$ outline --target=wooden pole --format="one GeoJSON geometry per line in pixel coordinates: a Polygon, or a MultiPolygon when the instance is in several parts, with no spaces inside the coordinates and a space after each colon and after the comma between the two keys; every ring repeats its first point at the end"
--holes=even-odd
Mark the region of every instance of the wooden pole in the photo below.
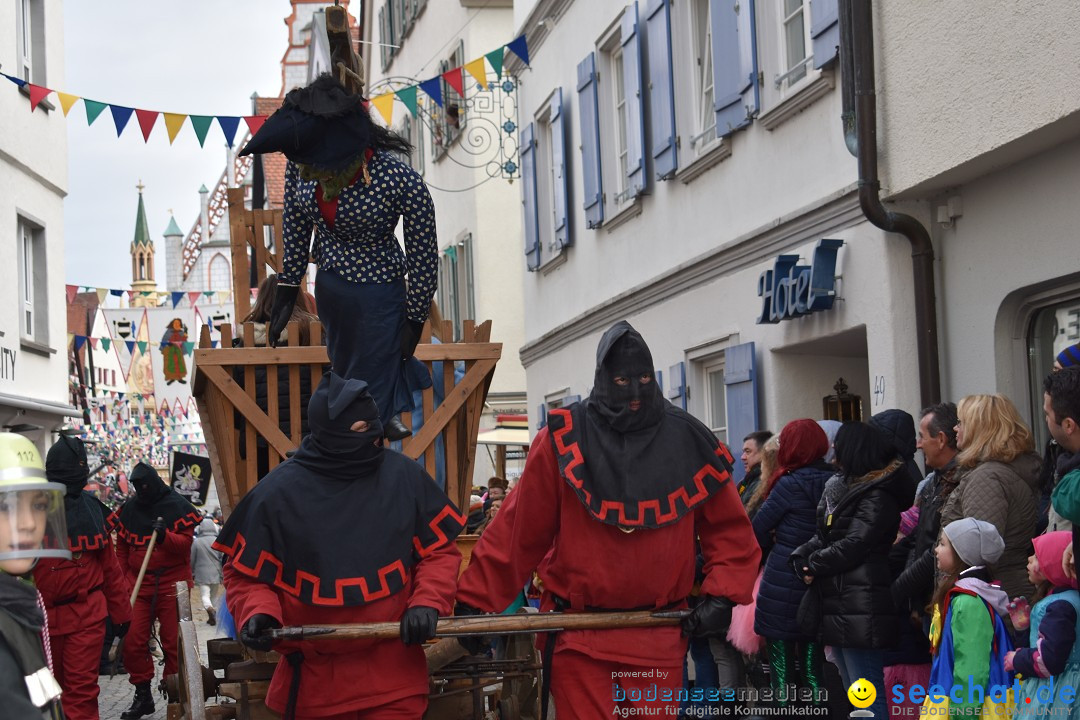
{"type": "MultiPolygon", "coordinates": [[[[649,611],[594,613],[543,613],[439,618],[436,637],[546,632],[565,630],[639,628],[677,625],[689,612],[684,610],[656,613],[649,611]]],[[[281,640],[313,639],[322,637],[337,639],[392,639],[400,637],[400,625],[396,622],[331,625],[311,625],[288,627],[271,630],[267,633],[272,639],[281,640]]]]}
{"type": "MultiPolygon", "coordinates": [[[[157,538],[157,533],[153,532],[147,546],[147,550],[135,583],[129,600],[131,607],[133,607],[147,571],[152,552],[155,546],[157,538]]],[[[159,517],[157,521],[163,520],[159,517]]]]}

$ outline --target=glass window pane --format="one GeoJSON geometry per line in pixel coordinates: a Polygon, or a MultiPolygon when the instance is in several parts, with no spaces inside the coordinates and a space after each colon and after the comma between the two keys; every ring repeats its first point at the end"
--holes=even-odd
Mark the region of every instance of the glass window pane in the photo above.
{"type": "Polygon", "coordinates": [[[715,432],[726,428],[726,404],[724,380],[724,374],[722,369],[707,370],[707,376],[709,399],[709,418],[710,426],[715,432]]]}
{"type": "Polygon", "coordinates": [[[1047,373],[1051,371],[1057,354],[1067,347],[1080,342],[1080,296],[1039,310],[1033,318],[1028,338],[1029,384],[1032,424],[1032,430],[1037,440],[1037,447],[1041,449],[1050,437],[1044,420],[1042,383],[1047,373]]]}

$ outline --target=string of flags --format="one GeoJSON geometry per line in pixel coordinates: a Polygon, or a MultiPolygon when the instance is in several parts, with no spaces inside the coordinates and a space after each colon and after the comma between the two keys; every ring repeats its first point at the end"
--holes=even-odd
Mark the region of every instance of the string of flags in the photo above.
{"type": "Polygon", "coordinates": [[[232,148],[241,118],[243,119],[252,134],[256,133],[268,117],[264,115],[238,116],[226,115],[201,115],[185,113],[176,113],[131,107],[94,100],[31,83],[15,76],[0,72],[0,74],[21,88],[25,87],[29,93],[30,107],[32,113],[41,102],[51,94],[55,93],[66,118],[78,100],[83,102],[88,126],[93,124],[108,107],[119,138],[134,113],[145,141],[147,143],[160,115],[164,122],[171,146],[185,124],[189,122],[202,148],[212,124],[216,120],[228,145],[232,148]]]}
{"type": "MultiPolygon", "coordinates": [[[[197,302],[203,299],[215,304],[226,304],[232,300],[232,290],[216,291],[144,291],[104,288],[69,284],[65,286],[68,304],[73,304],[76,296],[81,293],[97,293],[99,303],[103,303],[108,296],[121,297],[127,296],[129,302],[136,298],[151,299],[157,306],[171,301],[172,308],[176,308],[178,304],[187,298],[191,307],[195,307],[197,302]]],[[[253,297],[256,290],[252,290],[253,297]]]]}
{"type": "Polygon", "coordinates": [[[416,117],[418,113],[418,102],[417,89],[421,90],[432,99],[438,107],[443,108],[442,82],[444,81],[461,96],[465,96],[465,73],[471,76],[483,88],[489,87],[485,62],[490,66],[496,77],[501,79],[505,57],[505,51],[510,51],[528,65],[529,57],[526,36],[522,35],[509,43],[476,59],[419,83],[371,97],[370,101],[388,125],[393,125],[393,107],[395,98],[399,100],[406,106],[412,117],[416,117]]]}
{"type": "MultiPolygon", "coordinates": [[[[148,341],[139,341],[129,340],[119,341],[106,337],[95,337],[68,333],[68,347],[74,347],[74,351],[80,351],[88,341],[94,350],[100,349],[108,353],[114,344],[123,344],[127,349],[129,354],[133,354],[136,349],[144,355],[152,344],[148,341]]],[[[191,356],[195,347],[196,343],[192,341],[172,341],[153,344],[157,347],[162,348],[169,344],[181,348],[185,356],[191,356]]],[[[219,341],[215,340],[211,344],[213,348],[219,347],[219,341]]]]}

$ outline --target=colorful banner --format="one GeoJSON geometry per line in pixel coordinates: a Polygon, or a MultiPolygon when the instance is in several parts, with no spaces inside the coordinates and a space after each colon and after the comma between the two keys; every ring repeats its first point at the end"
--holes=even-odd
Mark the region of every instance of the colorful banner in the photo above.
{"type": "Polygon", "coordinates": [[[196,507],[204,507],[209,489],[212,472],[209,458],[182,452],[173,451],[172,456],[171,484],[177,493],[185,497],[196,507]]]}

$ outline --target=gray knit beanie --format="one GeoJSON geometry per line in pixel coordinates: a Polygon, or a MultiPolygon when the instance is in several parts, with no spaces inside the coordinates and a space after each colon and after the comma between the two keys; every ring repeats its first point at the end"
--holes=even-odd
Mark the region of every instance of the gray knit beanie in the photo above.
{"type": "Polygon", "coordinates": [[[948,524],[943,531],[950,541],[959,559],[970,566],[991,565],[1001,558],[1005,548],[1004,541],[993,524],[970,517],[966,517],[948,524]]]}

